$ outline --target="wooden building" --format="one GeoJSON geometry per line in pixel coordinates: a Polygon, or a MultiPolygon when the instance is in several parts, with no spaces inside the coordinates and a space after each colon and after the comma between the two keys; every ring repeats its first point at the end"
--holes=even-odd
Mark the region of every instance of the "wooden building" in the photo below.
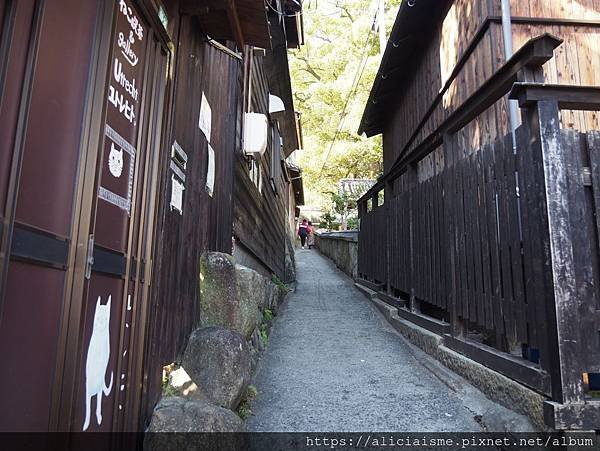
{"type": "Polygon", "coordinates": [[[359,202],[361,225],[359,244],[359,277],[398,309],[399,315],[443,336],[445,345],[546,396],[544,411],[546,424],[561,429],[599,429],[600,352],[599,233],[597,223],[600,176],[595,162],[600,128],[600,2],[593,0],[411,0],[402,2],[360,125],[359,133],[383,134],[384,174],[359,202]]]}
{"type": "Polygon", "coordinates": [[[0,353],[4,367],[0,377],[0,431],[142,431],[161,392],[162,366],[177,360],[198,317],[198,278],[200,254],[205,251],[233,252],[233,237],[250,251],[259,266],[283,279],[285,273],[286,235],[291,213],[302,196],[287,169],[286,158],[302,144],[298,119],[293,109],[286,50],[302,43],[302,20],[294,2],[186,0],[2,0],[0,6],[0,353]],[[268,121],[268,150],[261,156],[247,156],[243,140],[246,112],[263,113],[268,121]],[[269,94],[280,99],[276,113],[269,110],[269,94]]]}

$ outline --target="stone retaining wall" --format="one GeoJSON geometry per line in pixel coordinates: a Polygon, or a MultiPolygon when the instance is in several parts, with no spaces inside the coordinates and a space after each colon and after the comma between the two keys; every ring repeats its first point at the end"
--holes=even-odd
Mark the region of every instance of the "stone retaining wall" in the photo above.
{"type": "Polygon", "coordinates": [[[358,231],[346,231],[344,232],[328,232],[315,234],[315,244],[321,253],[334,261],[337,267],[355,280],[358,272],[358,231]]]}
{"type": "MultiPolygon", "coordinates": [[[[288,291],[286,286],[249,268],[237,264],[231,255],[214,252],[204,253],[201,259],[199,279],[200,289],[200,319],[197,327],[190,336],[188,344],[181,361],[174,364],[162,399],[156,407],[148,432],[239,432],[245,429],[244,422],[234,413],[246,393],[260,353],[265,347],[272,320],[288,291]]],[[[160,434],[149,434],[146,441],[146,449],[161,449],[160,434]]]]}

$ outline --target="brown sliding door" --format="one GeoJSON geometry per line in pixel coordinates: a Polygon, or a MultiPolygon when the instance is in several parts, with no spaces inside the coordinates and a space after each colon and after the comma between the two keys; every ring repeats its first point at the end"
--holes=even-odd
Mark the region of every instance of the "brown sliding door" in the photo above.
{"type": "Polygon", "coordinates": [[[152,261],[152,242],[167,71],[170,55],[148,17],[149,8],[141,8],[136,1],[21,0],[3,2],[0,8],[0,58],[0,88],[0,266],[0,352],[5,370],[0,373],[0,430],[44,430],[103,431],[136,429],[141,392],[141,372],[148,291],[152,261]]]}

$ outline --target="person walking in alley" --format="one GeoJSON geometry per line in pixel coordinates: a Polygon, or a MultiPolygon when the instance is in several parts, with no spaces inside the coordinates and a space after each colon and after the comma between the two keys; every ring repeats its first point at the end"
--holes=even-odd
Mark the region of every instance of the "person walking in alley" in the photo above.
{"type": "Polygon", "coordinates": [[[306,248],[305,247],[307,238],[309,234],[308,229],[308,223],[306,219],[303,219],[302,222],[299,227],[298,232],[298,236],[300,237],[302,249],[306,248]]]}
{"type": "Polygon", "coordinates": [[[308,235],[307,240],[308,248],[311,250],[315,243],[315,239],[313,226],[311,221],[308,221],[308,235]]]}

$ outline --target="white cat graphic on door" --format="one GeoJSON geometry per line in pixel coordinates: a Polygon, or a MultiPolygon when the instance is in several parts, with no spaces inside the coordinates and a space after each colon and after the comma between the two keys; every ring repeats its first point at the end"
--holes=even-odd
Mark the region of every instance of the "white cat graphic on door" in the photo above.
{"type": "Polygon", "coordinates": [[[117,150],[112,142],[111,144],[111,150],[109,154],[108,160],[109,170],[113,177],[118,178],[121,176],[123,169],[123,150],[117,150]]]}
{"type": "Polygon", "coordinates": [[[86,382],[85,386],[86,398],[86,413],[83,428],[83,432],[89,428],[91,413],[91,398],[96,395],[96,418],[99,426],[102,422],[102,417],[101,408],[103,395],[108,396],[112,390],[113,380],[113,372],[111,372],[109,386],[105,385],[105,377],[109,362],[110,354],[110,324],[111,296],[109,296],[107,304],[101,306],[101,297],[98,297],[94,316],[92,333],[88,348],[86,364],[86,382]]]}

